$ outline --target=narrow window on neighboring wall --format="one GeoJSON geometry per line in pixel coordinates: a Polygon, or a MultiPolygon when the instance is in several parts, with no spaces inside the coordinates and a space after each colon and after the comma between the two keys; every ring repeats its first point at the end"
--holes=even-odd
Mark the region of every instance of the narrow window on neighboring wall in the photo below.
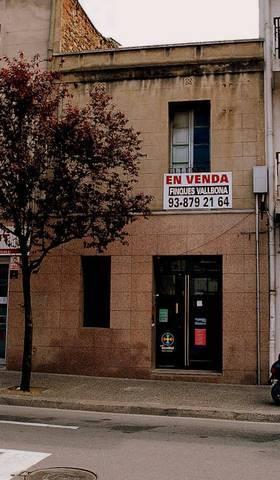
{"type": "Polygon", "coordinates": [[[83,283],[84,307],[83,327],[91,327],[110,328],[110,290],[111,268],[111,257],[107,256],[83,256],[82,259],[83,283]]]}
{"type": "Polygon", "coordinates": [[[196,102],[178,102],[170,104],[170,140],[171,171],[174,173],[195,172],[210,171],[210,101],[198,101],[196,102]]]}

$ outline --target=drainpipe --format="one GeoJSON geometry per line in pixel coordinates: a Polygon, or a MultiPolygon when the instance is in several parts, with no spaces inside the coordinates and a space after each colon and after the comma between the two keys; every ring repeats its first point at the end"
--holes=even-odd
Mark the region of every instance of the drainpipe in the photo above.
{"type": "Polygon", "coordinates": [[[256,222],[256,315],[257,323],[256,327],[257,333],[257,385],[261,385],[261,364],[260,341],[260,268],[259,245],[259,196],[256,192],[255,204],[256,216],[255,218],[256,222]]]}
{"type": "Polygon", "coordinates": [[[280,235],[279,214],[277,206],[278,206],[278,196],[279,186],[278,184],[280,176],[280,153],[276,151],[276,166],[275,170],[276,188],[276,208],[277,208],[276,212],[278,219],[275,215],[275,261],[276,291],[276,320],[275,343],[275,353],[276,359],[280,352],[280,294],[279,296],[280,288],[280,278],[279,273],[277,276],[277,272],[280,272],[280,235]]]}
{"type": "Polygon", "coordinates": [[[269,336],[269,366],[273,363],[276,357],[275,344],[276,322],[276,280],[275,263],[276,259],[275,254],[275,228],[274,224],[275,206],[275,181],[273,135],[272,78],[272,43],[271,20],[270,0],[264,2],[265,27],[264,31],[265,35],[264,50],[265,65],[264,80],[265,114],[265,136],[266,158],[266,162],[268,169],[268,204],[269,218],[268,222],[269,226],[269,300],[270,329],[269,336]]]}

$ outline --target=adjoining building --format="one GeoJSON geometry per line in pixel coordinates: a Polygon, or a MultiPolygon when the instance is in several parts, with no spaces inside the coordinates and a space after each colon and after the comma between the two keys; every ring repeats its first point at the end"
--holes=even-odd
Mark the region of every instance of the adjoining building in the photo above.
{"type": "MultiPolygon", "coordinates": [[[[27,57],[40,56],[42,70],[50,67],[49,60],[54,52],[80,51],[113,48],[117,48],[120,44],[111,38],[104,37],[94,26],[77,0],[0,0],[0,65],[2,57],[17,57],[20,51],[27,57]]],[[[15,277],[18,264],[13,257],[18,254],[16,245],[12,245],[13,241],[6,233],[0,230],[0,364],[6,364],[8,339],[7,335],[8,323],[8,310],[9,276],[15,277]]]]}
{"type": "Polygon", "coordinates": [[[33,56],[38,53],[43,61],[50,58],[53,52],[83,51],[97,49],[116,48],[120,44],[113,39],[104,37],[95,27],[90,20],[81,6],[78,0],[28,0],[23,2],[22,0],[0,0],[0,22],[1,26],[0,35],[0,58],[4,56],[12,57],[17,55],[19,51],[23,51],[26,56],[33,56]]]}
{"type": "MultiPolygon", "coordinates": [[[[143,144],[138,190],[153,194],[152,215],[148,220],[140,219],[128,227],[128,246],[115,242],[101,255],[90,249],[85,249],[82,242],[76,241],[58,249],[47,258],[39,273],[33,276],[34,344],[33,360],[34,370],[77,374],[252,384],[267,381],[268,371],[269,321],[268,298],[268,232],[266,206],[265,169],[253,167],[265,167],[264,126],[263,41],[259,40],[237,41],[96,50],[85,52],[64,52],[57,49],[53,52],[53,68],[61,70],[64,81],[69,84],[76,102],[82,104],[86,103],[91,88],[97,83],[103,84],[117,106],[126,113],[133,127],[141,132],[143,144]]],[[[10,279],[6,359],[7,369],[19,369],[21,363],[23,330],[22,297],[19,278],[10,279]]]]}
{"type": "Polygon", "coordinates": [[[269,364],[271,365],[279,355],[280,349],[280,253],[279,249],[280,239],[280,234],[279,230],[280,224],[280,138],[279,134],[280,128],[280,0],[259,0],[260,20],[260,35],[264,40],[264,58],[265,62],[264,79],[265,121],[265,138],[266,164],[268,169],[269,187],[268,205],[269,219],[269,327],[269,364]]]}

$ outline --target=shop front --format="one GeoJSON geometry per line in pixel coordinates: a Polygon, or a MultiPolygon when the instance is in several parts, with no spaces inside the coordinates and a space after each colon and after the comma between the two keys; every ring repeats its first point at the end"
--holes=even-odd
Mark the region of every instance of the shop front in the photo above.
{"type": "Polygon", "coordinates": [[[0,257],[0,365],[5,364],[6,358],[7,328],[8,291],[9,281],[9,257],[0,257]]]}
{"type": "Polygon", "coordinates": [[[193,256],[175,257],[164,256],[155,258],[156,300],[156,368],[221,371],[222,367],[222,256],[193,256]]]}
{"type": "Polygon", "coordinates": [[[12,234],[0,229],[0,365],[6,365],[7,349],[8,316],[9,292],[10,277],[17,278],[19,267],[18,258],[19,260],[19,251],[17,241],[15,237],[12,234]]]}

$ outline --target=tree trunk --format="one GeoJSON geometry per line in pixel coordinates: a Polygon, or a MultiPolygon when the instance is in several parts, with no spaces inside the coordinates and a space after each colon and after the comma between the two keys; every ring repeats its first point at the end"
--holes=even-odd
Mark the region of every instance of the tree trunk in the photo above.
{"type": "Polygon", "coordinates": [[[29,267],[27,255],[22,255],[21,259],[22,261],[22,282],[24,301],[24,315],[25,319],[24,342],[24,347],[22,363],[22,375],[21,379],[20,390],[25,391],[30,391],[30,387],[32,366],[32,354],[33,332],[32,312],[31,297],[31,272],[29,267]]]}

